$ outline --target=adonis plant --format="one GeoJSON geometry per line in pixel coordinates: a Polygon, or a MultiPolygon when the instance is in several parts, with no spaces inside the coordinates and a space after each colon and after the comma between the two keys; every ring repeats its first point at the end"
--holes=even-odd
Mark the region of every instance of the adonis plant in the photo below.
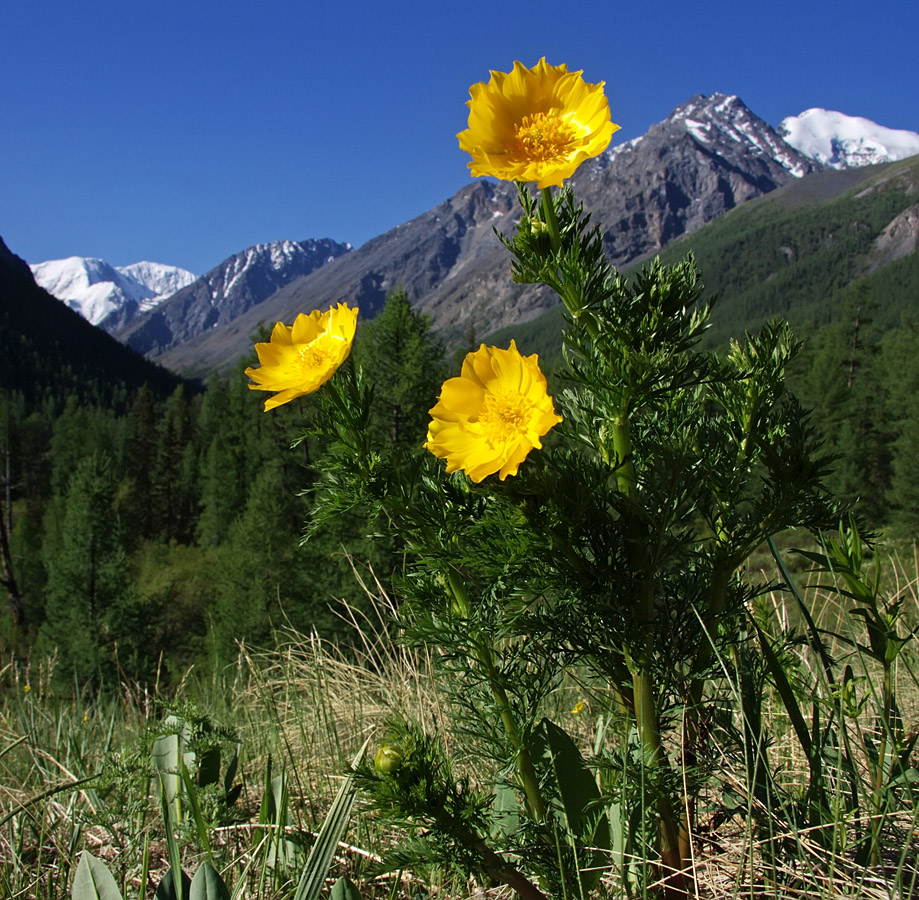
{"type": "Polygon", "coordinates": [[[437,865],[489,883],[504,883],[525,898],[590,896],[613,871],[633,886],[656,884],[670,897],[692,891],[691,860],[699,794],[714,764],[707,739],[730,703],[722,663],[739,653],[749,631],[747,611],[758,589],[745,581],[744,565],[754,550],[785,528],[824,528],[838,516],[820,484],[826,468],[798,404],[785,388],[784,375],[797,346],[785,326],[775,323],[718,355],[699,346],[711,312],[692,258],[668,268],[656,261],[626,279],[604,258],[601,236],[565,182],[584,160],[604,152],[615,129],[602,87],[544,59],[472,86],[467,129],[457,135],[473,175],[516,181],[522,214],[513,234],[500,237],[512,256],[513,280],[548,285],[565,306],[564,367],[550,390],[536,356],[484,345],[466,356],[460,373],[444,383],[427,428],[410,450],[395,442],[373,443],[368,430],[374,375],[346,359],[357,312],[346,307],[299,317],[291,330],[279,324],[269,344],[258,345],[261,368],[249,370],[256,389],[278,391],[265,408],[320,389],[320,418],[329,449],[320,464],[314,530],[342,510],[360,506],[376,516],[376,529],[396,531],[408,552],[398,591],[405,639],[434,647],[452,721],[414,721],[401,709],[360,777],[370,805],[406,828],[410,837],[390,855],[390,865],[427,870],[437,865]],[[583,722],[557,703],[559,686],[574,681],[603,726],[588,746],[561,723],[583,722]]]}

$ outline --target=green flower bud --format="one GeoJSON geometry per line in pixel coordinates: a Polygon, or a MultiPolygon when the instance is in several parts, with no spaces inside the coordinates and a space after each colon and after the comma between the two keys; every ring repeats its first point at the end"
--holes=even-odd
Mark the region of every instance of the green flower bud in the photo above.
{"type": "Polygon", "coordinates": [[[399,747],[387,744],[382,744],[376,752],[374,759],[374,767],[377,774],[385,776],[394,774],[400,767],[402,763],[402,753],[399,747]]]}

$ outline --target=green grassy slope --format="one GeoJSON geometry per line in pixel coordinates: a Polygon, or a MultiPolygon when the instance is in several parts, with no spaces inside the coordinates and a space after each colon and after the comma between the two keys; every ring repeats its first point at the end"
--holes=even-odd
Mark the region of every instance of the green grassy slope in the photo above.
{"type": "MultiPolygon", "coordinates": [[[[669,264],[693,251],[708,291],[719,295],[709,338],[717,344],[756,328],[775,316],[787,318],[800,334],[841,318],[848,294],[856,282],[863,281],[869,295],[878,303],[875,324],[884,329],[897,326],[905,316],[919,313],[919,258],[904,215],[919,205],[919,156],[900,162],[854,170],[819,173],[749,202],[666,247],[659,255],[669,264]],[[901,216],[901,227],[887,238],[881,236],[901,216]]],[[[559,307],[531,321],[494,333],[488,341],[501,344],[514,337],[523,352],[537,352],[548,360],[557,357],[563,318],[559,307]]]]}

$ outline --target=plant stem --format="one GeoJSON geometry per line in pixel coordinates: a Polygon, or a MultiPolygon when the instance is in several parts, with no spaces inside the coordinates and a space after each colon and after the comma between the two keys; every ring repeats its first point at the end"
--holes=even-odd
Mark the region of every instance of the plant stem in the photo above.
{"type": "Polygon", "coordinates": [[[548,900],[545,894],[523,874],[487,845],[482,837],[474,832],[464,822],[443,813],[436,818],[443,831],[454,835],[459,842],[474,850],[479,856],[488,875],[511,887],[524,900],[548,900]]]}
{"type": "Polygon", "coordinates": [[[554,198],[551,192],[551,188],[542,188],[542,202],[541,206],[543,215],[543,220],[546,226],[551,242],[553,251],[557,251],[560,248],[561,240],[557,216],[555,209],[554,198]]]}
{"type": "Polygon", "coordinates": [[[489,674],[490,685],[502,723],[510,743],[515,749],[518,778],[525,795],[528,810],[534,821],[543,822],[546,816],[546,808],[539,787],[539,782],[531,756],[520,733],[506,692],[497,679],[497,673],[494,666],[491,648],[481,644],[481,661],[489,674]]]}
{"type": "MultiPolygon", "coordinates": [[[[646,764],[652,772],[659,773],[667,766],[667,758],[662,745],[660,722],[650,664],[654,649],[653,622],[655,617],[654,580],[645,551],[648,542],[634,537],[628,544],[633,578],[637,579],[637,612],[646,636],[642,652],[636,657],[632,677],[636,725],[646,764]]],[[[656,783],[658,824],[665,897],[683,897],[687,894],[677,813],[665,791],[656,783]]],[[[629,417],[629,397],[624,397],[619,413],[612,422],[613,447],[616,457],[616,475],[618,488],[634,505],[639,502],[637,475],[634,466],[629,417]]]]}
{"type": "Polygon", "coordinates": [[[638,501],[637,482],[632,456],[633,450],[631,441],[628,408],[628,401],[624,401],[622,412],[613,420],[612,427],[613,446],[616,454],[616,475],[619,491],[633,501],[638,501]]]}
{"type": "Polygon", "coordinates": [[[883,663],[884,673],[882,689],[882,702],[881,727],[873,788],[871,830],[872,835],[870,864],[876,866],[880,861],[880,839],[883,822],[882,821],[885,787],[885,762],[888,751],[888,742],[892,749],[894,745],[892,728],[893,682],[891,664],[885,659],[883,663]]]}
{"type": "MultiPolygon", "coordinates": [[[[515,760],[519,783],[524,792],[528,811],[535,821],[544,822],[546,815],[546,808],[539,786],[539,782],[532,759],[516,721],[508,695],[501,682],[494,659],[493,647],[480,634],[474,638],[475,657],[484,669],[506,735],[515,752],[515,760]]],[[[458,572],[451,568],[448,572],[447,581],[454,600],[456,610],[462,618],[468,620],[471,609],[465,586],[458,572]]]]}

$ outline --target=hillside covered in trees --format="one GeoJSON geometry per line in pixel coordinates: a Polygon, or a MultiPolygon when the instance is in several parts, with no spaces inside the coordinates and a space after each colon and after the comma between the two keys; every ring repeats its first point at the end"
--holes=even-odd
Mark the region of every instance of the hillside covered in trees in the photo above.
{"type": "MultiPolygon", "coordinates": [[[[192,665],[205,670],[234,660],[239,640],[268,643],[274,628],[316,629],[332,639],[342,630],[337,600],[360,606],[364,599],[347,554],[365,574],[368,562],[385,585],[400,562],[399,549],[393,542],[373,543],[366,536],[374,527],[357,509],[300,545],[310,506],[311,460],[322,450],[309,427],[320,406],[315,397],[263,413],[264,396],[249,390],[241,369],[225,381],[214,376],[201,393],[180,384],[162,401],[147,385],[123,396],[118,408],[68,395],[66,383],[49,379],[44,403],[37,404],[20,390],[5,390],[0,401],[0,447],[6,467],[3,513],[8,544],[3,574],[9,600],[0,616],[0,643],[6,653],[54,655],[59,685],[116,683],[120,678],[174,682],[192,665]]],[[[377,374],[373,424],[395,442],[418,441],[442,379],[442,348],[402,294],[395,293],[381,316],[362,325],[354,355],[377,374]]]]}
{"type": "MultiPolygon", "coordinates": [[[[247,389],[243,360],[228,379],[212,376],[206,386],[184,383],[120,346],[36,287],[24,263],[2,248],[4,348],[0,418],[3,585],[8,598],[0,615],[0,644],[7,653],[54,655],[60,684],[98,684],[121,678],[176,680],[192,665],[204,670],[233,660],[237,641],[269,642],[274,629],[290,626],[334,637],[342,631],[335,603],[364,601],[348,553],[387,583],[401,561],[398,542],[370,539],[377,528],[355,509],[303,544],[303,528],[311,512],[311,463],[323,449],[311,428],[322,402],[315,396],[263,413],[261,396],[247,389]]],[[[919,254],[909,249],[909,216],[919,184],[919,158],[866,171],[823,173],[740,207],[661,252],[666,263],[690,251],[696,256],[707,291],[718,297],[708,339],[717,347],[776,316],[790,318],[802,343],[789,386],[812,412],[812,423],[837,461],[827,484],[868,523],[909,539],[919,533],[919,475],[913,462],[919,435],[919,254]]],[[[394,441],[419,441],[447,367],[440,343],[405,295],[395,291],[382,314],[360,326],[354,354],[375,378],[374,426],[394,441]]],[[[550,373],[560,362],[561,313],[556,312],[488,337],[504,347],[513,336],[523,353],[539,352],[553,391],[563,388],[550,373]]]]}
{"type": "MultiPolygon", "coordinates": [[[[919,476],[913,463],[919,436],[919,271],[917,244],[919,156],[899,162],[854,170],[821,172],[744,204],[662,250],[659,258],[670,265],[690,251],[697,261],[707,292],[717,298],[707,341],[718,348],[775,318],[788,319],[802,345],[789,385],[812,414],[813,423],[838,461],[827,483],[873,525],[891,527],[895,533],[909,537],[919,534],[919,476]]],[[[551,366],[559,366],[563,314],[559,307],[534,320],[489,336],[489,341],[504,342],[513,336],[523,351],[536,352],[551,366]]]]}

